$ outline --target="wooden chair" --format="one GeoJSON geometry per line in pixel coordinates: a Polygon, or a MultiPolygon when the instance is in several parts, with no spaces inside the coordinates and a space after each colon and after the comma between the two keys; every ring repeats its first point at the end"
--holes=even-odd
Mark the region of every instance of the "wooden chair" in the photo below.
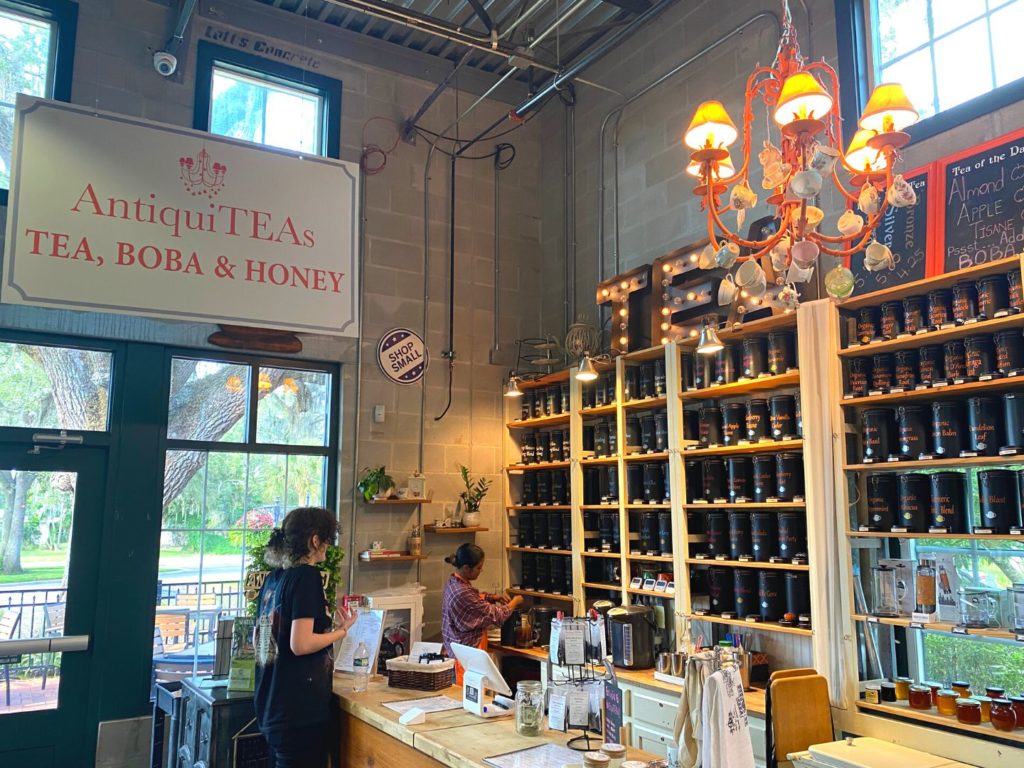
{"type": "Polygon", "coordinates": [[[175,598],[175,607],[189,608],[191,610],[205,610],[214,609],[219,607],[219,596],[213,593],[194,594],[188,593],[180,593],[175,598]]]}
{"type": "MultiPolygon", "coordinates": [[[[12,640],[17,632],[20,624],[21,616],[21,610],[5,609],[0,614],[0,640],[12,640]]],[[[0,666],[3,666],[6,692],[6,706],[9,707],[11,703],[10,686],[10,668],[15,665],[20,664],[22,659],[22,655],[14,655],[4,656],[0,655],[0,666]]]]}
{"type": "Polygon", "coordinates": [[[159,632],[163,653],[171,653],[185,649],[189,643],[189,619],[187,611],[180,611],[157,612],[155,619],[155,630],[159,632]]]}
{"type": "Polygon", "coordinates": [[[832,741],[834,737],[827,680],[812,669],[778,670],[770,676],[768,696],[768,726],[770,730],[771,750],[767,756],[767,765],[787,766],[792,764],[785,758],[788,754],[804,751],[811,745],[832,741]]]}

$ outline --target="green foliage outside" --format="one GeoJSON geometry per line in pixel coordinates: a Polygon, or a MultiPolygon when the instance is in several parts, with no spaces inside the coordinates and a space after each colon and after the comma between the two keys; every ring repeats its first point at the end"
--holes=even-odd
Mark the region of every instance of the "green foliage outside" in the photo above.
{"type": "MultiPolygon", "coordinates": [[[[50,27],[42,24],[22,23],[0,15],[0,103],[14,105],[18,93],[42,96],[46,95],[47,69],[50,41],[50,27]]],[[[10,173],[14,128],[14,107],[2,106],[0,110],[0,186],[6,189],[10,186],[10,173]]]]}
{"type": "MultiPolygon", "coordinates": [[[[338,545],[328,545],[325,561],[316,566],[320,571],[330,573],[325,593],[328,606],[337,607],[337,590],[341,577],[341,567],[344,556],[344,550],[338,545]]],[[[266,563],[265,556],[266,543],[248,547],[246,573],[270,572],[273,568],[266,563]]],[[[257,602],[258,592],[246,592],[246,607],[247,615],[254,618],[257,614],[258,608],[257,602]]]]}
{"type": "Polygon", "coordinates": [[[1024,695],[1024,649],[1013,643],[987,641],[931,632],[926,632],[923,639],[925,654],[925,675],[927,679],[942,682],[954,680],[969,680],[975,692],[982,692],[985,686],[1003,687],[1011,695],[1024,695]]]}

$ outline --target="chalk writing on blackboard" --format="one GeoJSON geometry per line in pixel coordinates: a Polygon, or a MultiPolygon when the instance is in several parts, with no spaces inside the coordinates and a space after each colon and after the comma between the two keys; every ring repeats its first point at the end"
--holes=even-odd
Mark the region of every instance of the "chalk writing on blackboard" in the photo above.
{"type": "MultiPolygon", "coordinates": [[[[863,267],[864,256],[863,251],[854,254],[851,260],[851,268],[855,277],[855,290],[859,294],[872,292],[893,285],[923,279],[926,275],[928,246],[927,237],[929,230],[928,213],[931,184],[929,168],[905,174],[905,178],[913,187],[917,195],[917,204],[903,208],[888,206],[874,234],[877,240],[891,249],[894,259],[894,269],[871,272],[863,267]]],[[[866,217],[859,209],[855,209],[856,214],[866,217]]]]}

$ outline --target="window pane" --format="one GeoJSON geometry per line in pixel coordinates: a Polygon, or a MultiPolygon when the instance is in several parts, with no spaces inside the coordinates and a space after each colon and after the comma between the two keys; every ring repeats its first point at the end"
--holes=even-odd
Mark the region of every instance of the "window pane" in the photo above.
{"type": "Polygon", "coordinates": [[[996,71],[996,85],[1000,86],[1011,82],[1024,76],[1024,58],[1016,48],[1020,41],[1020,30],[1024,29],[1024,0],[1017,0],[1011,4],[1002,8],[991,15],[992,48],[996,71]]]}
{"type": "Polygon", "coordinates": [[[323,506],[326,483],[325,473],[327,466],[327,457],[307,456],[288,456],[287,499],[285,506],[288,510],[300,506],[323,506]]]}
{"type": "Polygon", "coordinates": [[[187,358],[174,358],[172,362],[168,411],[168,438],[214,442],[240,442],[245,440],[250,367],[237,364],[187,358]]]}
{"type": "Polygon", "coordinates": [[[286,487],[287,457],[283,455],[250,454],[248,458],[247,495],[239,497],[240,503],[232,514],[229,524],[233,530],[230,535],[233,542],[239,545],[251,546],[255,543],[263,544],[271,528],[278,525],[287,511],[285,507],[286,487]]]}
{"type": "Polygon", "coordinates": [[[945,110],[992,90],[992,78],[987,22],[983,19],[968,26],[936,42],[935,47],[936,79],[938,90],[939,110],[945,110]]]}
{"type": "Polygon", "coordinates": [[[257,443],[315,446],[325,446],[328,442],[328,419],[331,384],[331,374],[319,371],[307,371],[260,367],[258,388],[261,395],[257,410],[257,443]]]}
{"type": "Polygon", "coordinates": [[[982,16],[986,10],[986,0],[932,0],[931,6],[934,29],[934,35],[937,37],[982,16]]]}
{"type": "Polygon", "coordinates": [[[203,524],[204,504],[206,481],[206,465],[207,453],[199,451],[167,451],[165,461],[165,477],[163,503],[163,527],[165,532],[162,538],[161,547],[186,547],[185,537],[176,535],[168,535],[165,531],[190,530],[202,529],[203,524]]]}
{"type": "Polygon", "coordinates": [[[1014,692],[1024,690],[1024,649],[1015,643],[971,638],[944,633],[926,632],[923,639],[924,661],[924,680],[969,680],[974,690],[984,690],[984,686],[998,686],[1014,692]]]}
{"type": "Polygon", "coordinates": [[[316,153],[321,152],[320,131],[321,97],[295,88],[290,88],[256,77],[244,75],[232,70],[215,67],[213,71],[210,110],[210,131],[217,134],[296,151],[316,153]]]}
{"type": "Polygon", "coordinates": [[[57,347],[0,342],[0,427],[14,427],[100,431],[107,431],[112,359],[110,352],[57,347]]]}
{"type": "Polygon", "coordinates": [[[0,11],[0,54],[3,64],[3,75],[0,79],[0,187],[9,188],[9,168],[12,148],[14,105],[17,93],[39,96],[49,96],[51,76],[52,56],[51,51],[52,23],[15,13],[0,11]]]}
{"type": "Polygon", "coordinates": [[[935,113],[936,111],[929,50],[927,48],[900,60],[891,66],[883,68],[881,82],[894,82],[902,84],[911,102],[918,111],[922,119],[935,113]]]}
{"type": "Polygon", "coordinates": [[[914,49],[928,42],[927,0],[877,0],[875,17],[876,21],[876,42],[879,60],[883,66],[896,57],[914,49]]]}

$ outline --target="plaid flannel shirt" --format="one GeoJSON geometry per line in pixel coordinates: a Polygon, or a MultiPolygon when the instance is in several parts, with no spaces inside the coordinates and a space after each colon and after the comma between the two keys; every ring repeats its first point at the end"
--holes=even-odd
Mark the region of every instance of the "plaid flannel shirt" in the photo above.
{"type": "Polygon", "coordinates": [[[506,606],[486,602],[472,585],[453,573],[444,587],[442,599],[442,615],[441,628],[444,647],[449,656],[453,656],[450,644],[457,643],[473,647],[479,647],[484,632],[490,626],[503,624],[511,614],[512,610],[506,606]]]}

